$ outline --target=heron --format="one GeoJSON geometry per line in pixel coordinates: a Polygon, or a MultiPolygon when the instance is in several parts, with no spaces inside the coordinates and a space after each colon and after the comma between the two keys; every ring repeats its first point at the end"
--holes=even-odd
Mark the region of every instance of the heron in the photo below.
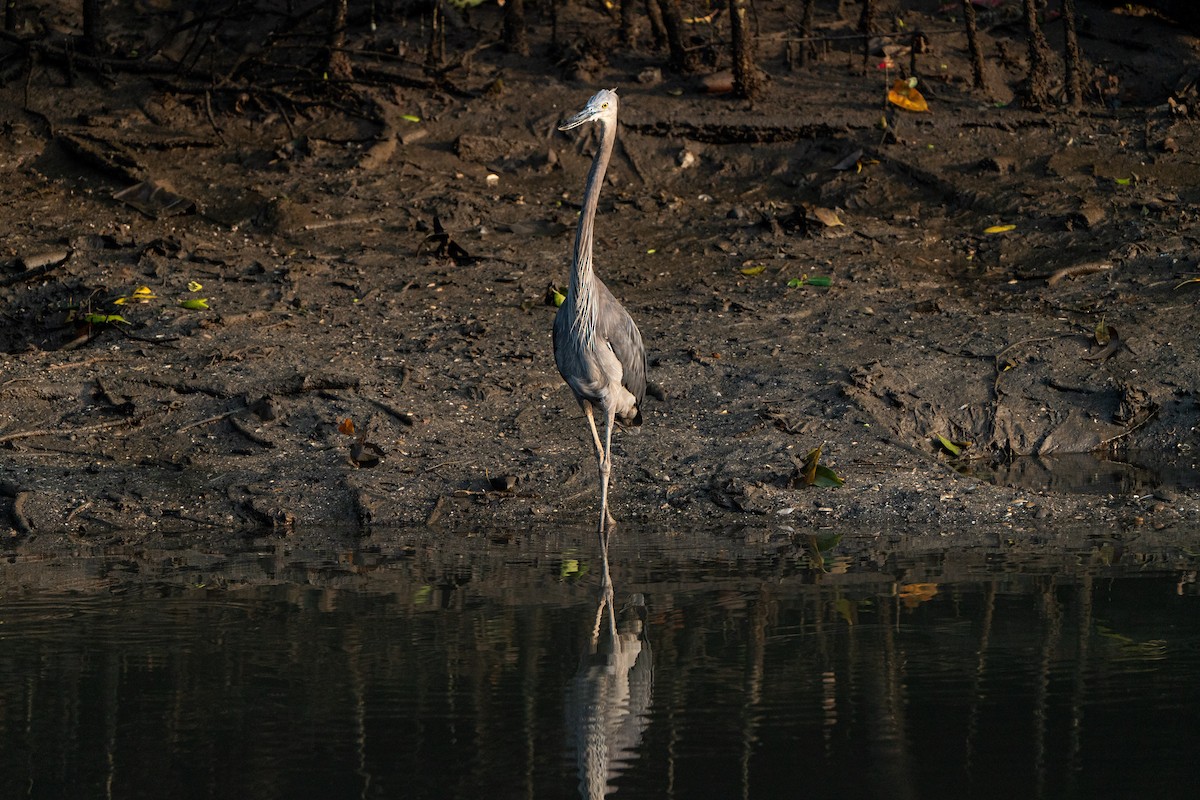
{"type": "Polygon", "coordinates": [[[599,145],[588,174],[574,245],[568,288],[553,325],[553,347],[558,370],[574,394],[588,422],[598,462],[601,502],[599,529],[603,538],[607,525],[615,525],[607,504],[612,463],[611,443],[614,424],[640,425],[647,384],[646,355],[641,333],[630,315],[593,270],[593,231],[599,196],[616,138],[619,101],[615,90],[599,90],[581,111],[563,122],[558,130],[567,131],[595,121],[599,126],[599,145]],[[605,419],[605,435],[602,443],[595,420],[597,410],[605,419]]]}

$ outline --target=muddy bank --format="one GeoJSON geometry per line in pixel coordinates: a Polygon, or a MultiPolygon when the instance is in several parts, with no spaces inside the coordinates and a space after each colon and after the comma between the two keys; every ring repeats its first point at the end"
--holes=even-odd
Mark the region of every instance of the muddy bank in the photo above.
{"type": "MultiPolygon", "coordinates": [[[[487,46],[447,74],[453,87],[358,86],[352,99],[276,105],[251,88],[243,99],[125,72],[112,81],[45,68],[0,89],[3,212],[7,220],[0,278],[0,506],[11,543],[62,535],[111,539],[272,530],[282,535],[315,525],[384,540],[411,525],[458,531],[587,524],[598,502],[586,425],[552,364],[547,287],[564,285],[572,233],[594,139],[553,130],[600,85],[620,88],[623,128],[597,221],[597,270],[640,324],[665,401],[648,400],[644,427],[615,435],[614,513],[627,530],[882,528],[952,532],[975,526],[1049,533],[1081,521],[1105,529],[1191,529],[1200,515],[1191,475],[1198,420],[1194,306],[1200,166],[1195,112],[1196,38],[1164,21],[1090,6],[1083,45],[1097,83],[1082,114],[1023,110],[1017,102],[1024,66],[1022,30],[1000,18],[984,26],[992,94],[972,90],[965,40],[931,3],[908,3],[904,19],[934,32],[919,66],[931,114],[897,116],[890,140],[878,128],[887,82],[836,45],[806,70],[788,70],[785,37],[761,36],[760,62],[772,78],[754,104],[700,91],[693,77],[656,76],[663,55],[600,41],[568,63],[541,41],[527,59],[487,46]],[[1033,470],[1080,452],[1134,463],[1094,494],[987,479],[992,462],[1037,456],[1033,470]],[[814,447],[846,483],[838,489],[796,488],[797,463],[814,447]],[[964,450],[956,463],[940,439],[964,450]]],[[[605,29],[593,8],[570,5],[558,22],[569,32],[605,29]]],[[[385,35],[418,48],[417,22],[388,20],[385,35]]],[[[762,8],[764,31],[789,30],[784,8],[762,8]]],[[[473,20],[485,38],[500,23],[484,9],[473,20]]],[[[817,21],[832,34],[854,26],[827,13],[817,21]]]]}

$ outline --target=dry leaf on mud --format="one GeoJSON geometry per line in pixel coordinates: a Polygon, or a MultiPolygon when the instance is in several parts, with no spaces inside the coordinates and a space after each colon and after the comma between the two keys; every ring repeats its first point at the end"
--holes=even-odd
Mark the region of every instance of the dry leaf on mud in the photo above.
{"type": "Polygon", "coordinates": [[[1094,341],[1103,347],[1094,353],[1082,356],[1083,360],[1092,361],[1104,361],[1115,354],[1121,348],[1121,340],[1116,327],[1107,325],[1102,319],[1093,332],[1094,341]]]}
{"type": "Polygon", "coordinates": [[[467,266],[473,263],[476,259],[469,254],[464,248],[450,238],[449,234],[445,230],[439,217],[435,215],[433,219],[433,233],[428,235],[418,252],[424,251],[425,245],[432,245],[434,255],[438,257],[449,257],[458,266],[467,266]]]}
{"type": "Polygon", "coordinates": [[[362,468],[370,468],[378,465],[385,453],[381,448],[360,438],[351,445],[350,454],[350,460],[356,466],[362,468]]]}
{"type": "Polygon", "coordinates": [[[888,101],[899,108],[915,112],[928,112],[928,106],[924,97],[912,84],[914,80],[896,79],[887,96],[888,101]]]}
{"type": "Polygon", "coordinates": [[[146,180],[115,193],[113,198],[130,206],[154,220],[162,216],[187,213],[195,209],[195,202],[178,194],[168,182],[153,180],[146,180]]]}
{"type": "Polygon", "coordinates": [[[841,226],[844,224],[840,219],[836,211],[823,207],[814,207],[809,210],[814,217],[827,227],[832,227],[841,226]]]}
{"type": "Polygon", "coordinates": [[[832,167],[835,171],[844,171],[853,167],[857,170],[861,170],[861,165],[860,161],[864,153],[863,149],[859,148],[844,158],[832,167]]]}
{"type": "Polygon", "coordinates": [[[796,463],[795,470],[788,483],[788,488],[798,488],[810,486],[827,487],[838,487],[844,485],[844,480],[828,467],[819,463],[822,448],[818,447],[809,451],[802,462],[796,463]]]}

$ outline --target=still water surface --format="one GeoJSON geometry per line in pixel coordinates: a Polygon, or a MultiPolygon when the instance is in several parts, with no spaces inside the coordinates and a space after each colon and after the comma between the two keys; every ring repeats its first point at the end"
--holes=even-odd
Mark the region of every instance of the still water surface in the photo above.
{"type": "Polygon", "coordinates": [[[614,603],[604,604],[599,553],[585,533],[420,541],[388,550],[303,551],[279,541],[244,553],[128,548],[71,555],[13,556],[0,569],[0,798],[573,798],[578,797],[723,798],[1195,797],[1200,781],[1200,556],[1183,546],[1142,551],[1102,540],[1075,552],[996,547],[945,551],[871,537],[758,543],[691,536],[649,545],[614,541],[610,557],[614,603]]]}

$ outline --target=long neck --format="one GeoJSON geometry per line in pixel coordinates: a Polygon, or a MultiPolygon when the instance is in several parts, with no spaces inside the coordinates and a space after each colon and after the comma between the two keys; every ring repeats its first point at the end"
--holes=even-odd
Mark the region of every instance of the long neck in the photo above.
{"type": "Polygon", "coordinates": [[[568,294],[576,305],[580,317],[589,316],[593,313],[591,284],[594,280],[592,265],[593,237],[594,222],[603,180],[611,155],[616,138],[615,119],[611,124],[603,119],[599,122],[600,144],[591,166],[586,184],[575,242],[568,294]]]}

